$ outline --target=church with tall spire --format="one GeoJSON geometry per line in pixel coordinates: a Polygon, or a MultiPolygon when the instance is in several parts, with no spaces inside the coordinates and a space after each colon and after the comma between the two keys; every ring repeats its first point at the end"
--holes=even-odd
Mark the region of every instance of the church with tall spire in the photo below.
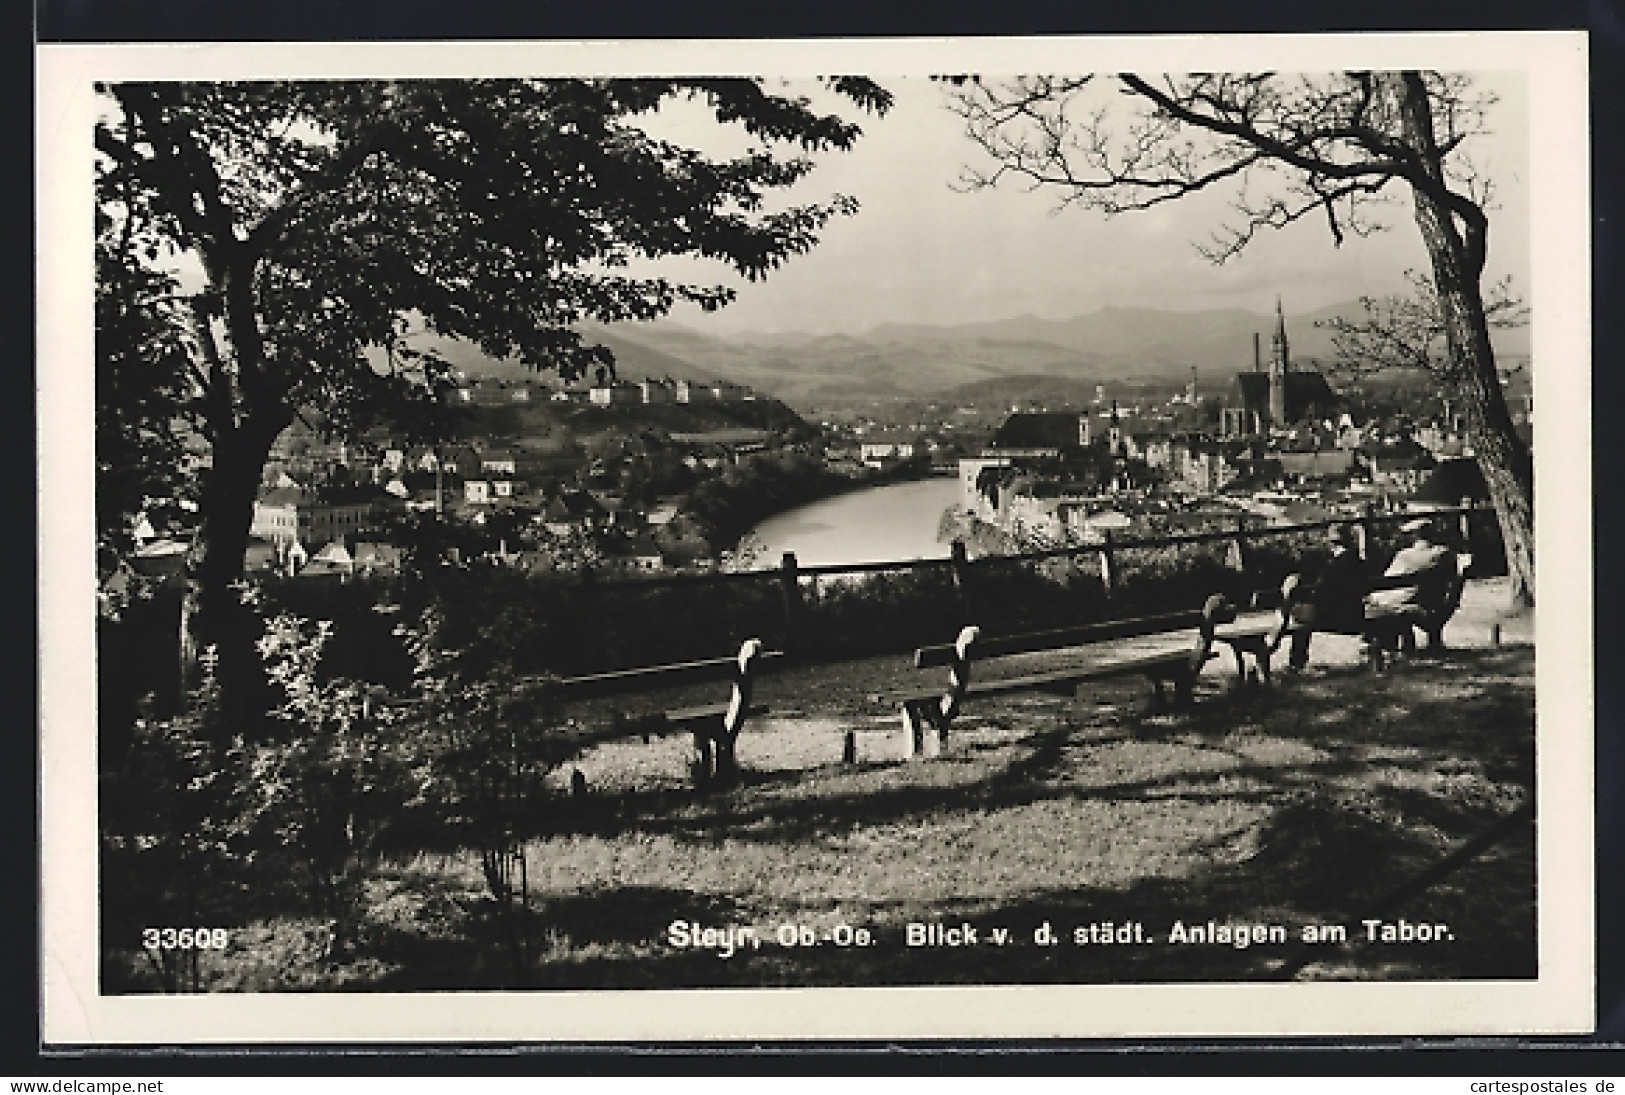
{"type": "Polygon", "coordinates": [[[1302,422],[1334,415],[1338,405],[1338,398],[1319,371],[1293,369],[1282,300],[1278,294],[1275,329],[1272,335],[1268,368],[1263,367],[1260,335],[1254,334],[1254,359],[1252,371],[1238,374],[1221,413],[1222,432],[1227,436],[1265,436],[1273,432],[1285,431],[1302,422]]]}

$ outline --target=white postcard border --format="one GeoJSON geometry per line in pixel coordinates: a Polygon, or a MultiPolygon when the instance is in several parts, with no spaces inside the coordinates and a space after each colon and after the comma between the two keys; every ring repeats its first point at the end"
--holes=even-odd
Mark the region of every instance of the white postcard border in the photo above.
{"type": "Polygon", "coordinates": [[[43,1037],[51,1044],[570,1041],[606,1040],[1119,1037],[1570,1033],[1590,1030],[1594,1021],[1593,774],[1588,162],[1586,38],[1578,32],[1073,39],[968,39],[673,42],[45,46],[38,49],[38,346],[43,1037]],[[1539,533],[1537,740],[1540,977],[1519,982],[1029,986],[578,992],[102,997],[97,990],[93,431],[94,414],[90,135],[92,80],[299,77],[868,72],[878,77],[948,72],[1412,67],[1527,71],[1531,114],[1532,267],[1539,533]]]}

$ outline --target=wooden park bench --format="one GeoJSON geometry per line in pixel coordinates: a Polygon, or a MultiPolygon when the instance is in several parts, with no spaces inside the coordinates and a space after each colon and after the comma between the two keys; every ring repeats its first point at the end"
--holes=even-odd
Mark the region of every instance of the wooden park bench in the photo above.
{"type": "Polygon", "coordinates": [[[918,648],[913,659],[918,669],[949,668],[947,691],[898,696],[910,755],[934,755],[946,741],[952,723],[966,700],[1027,691],[1041,691],[1070,696],[1086,682],[1138,675],[1152,682],[1156,703],[1162,704],[1166,685],[1179,705],[1190,702],[1193,683],[1205,663],[1216,656],[1215,643],[1227,644],[1235,656],[1239,679],[1247,679],[1246,656],[1252,656],[1267,679],[1269,654],[1277,631],[1273,617],[1256,615],[1242,621],[1221,595],[1210,597],[1202,609],[989,638],[976,626],[963,627],[955,643],[918,648]],[[1195,630],[1193,642],[1168,651],[1110,656],[1094,664],[1041,671],[1020,676],[971,681],[972,669],[1005,657],[1042,652],[1080,651],[1117,640],[1175,634],[1195,630]]]}
{"type": "Polygon", "coordinates": [[[581,700],[634,693],[663,688],[725,681],[730,687],[729,699],[723,702],[665,709],[620,719],[618,726],[627,736],[692,733],[695,749],[694,768],[697,785],[706,786],[730,782],[737,776],[736,742],[748,718],[766,713],[767,706],[753,702],[754,683],[759,675],[782,661],[784,652],[765,650],[760,639],[745,639],[736,656],[680,662],[561,678],[548,685],[562,699],[581,700]]]}
{"type": "Polygon", "coordinates": [[[1293,609],[1302,602],[1303,579],[1300,574],[1291,574],[1283,581],[1275,633],[1270,642],[1271,653],[1295,633],[1306,631],[1350,635],[1361,638],[1365,644],[1365,660],[1372,670],[1381,672],[1397,653],[1410,647],[1411,628],[1420,628],[1428,638],[1429,649],[1442,648],[1442,631],[1460,604],[1466,573],[1472,562],[1471,554],[1459,553],[1447,571],[1436,574],[1416,574],[1398,577],[1375,576],[1368,582],[1365,593],[1418,588],[1433,583],[1442,583],[1429,609],[1418,606],[1388,609],[1368,605],[1360,625],[1335,621],[1306,625],[1293,621],[1293,609]]]}

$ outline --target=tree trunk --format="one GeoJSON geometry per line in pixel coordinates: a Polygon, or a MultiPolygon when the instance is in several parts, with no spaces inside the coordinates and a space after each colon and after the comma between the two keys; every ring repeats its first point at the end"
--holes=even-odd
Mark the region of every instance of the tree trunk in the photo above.
{"type": "MultiPolygon", "coordinates": [[[[254,505],[271,445],[288,423],[279,416],[262,416],[215,433],[211,465],[204,479],[200,500],[201,523],[198,549],[187,591],[188,604],[182,615],[189,627],[182,646],[192,657],[202,647],[215,647],[221,708],[225,727],[245,729],[256,715],[255,704],[262,684],[249,613],[245,612],[232,585],[242,580],[254,505]]],[[[197,675],[190,666],[183,666],[183,679],[197,675]]]]}
{"type": "MultiPolygon", "coordinates": [[[[1532,460],[1528,449],[1515,432],[1498,377],[1476,279],[1464,280],[1455,276],[1447,249],[1435,246],[1434,237],[1424,228],[1434,260],[1434,280],[1444,318],[1452,360],[1450,386],[1466,412],[1468,436],[1498,518],[1515,605],[1534,605],[1535,582],[1532,460]]],[[[1417,201],[1419,223],[1429,219],[1422,213],[1429,200],[1419,195],[1417,201]]]]}
{"type": "Polygon", "coordinates": [[[1431,110],[1421,77],[1408,72],[1399,79],[1405,141],[1419,156],[1436,186],[1426,187],[1412,182],[1415,216],[1430,258],[1450,356],[1447,381],[1467,412],[1468,435],[1500,524],[1514,604],[1533,606],[1535,592],[1532,463],[1528,449],[1514,431],[1499,379],[1479,285],[1484,262],[1487,225],[1476,206],[1447,208],[1442,161],[1434,139],[1431,110]]]}

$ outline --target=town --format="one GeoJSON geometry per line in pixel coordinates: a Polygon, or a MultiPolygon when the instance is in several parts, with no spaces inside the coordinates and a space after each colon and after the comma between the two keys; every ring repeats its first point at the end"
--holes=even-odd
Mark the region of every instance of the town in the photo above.
{"type": "MultiPolygon", "coordinates": [[[[463,374],[445,396],[463,433],[457,440],[417,445],[381,427],[352,442],[326,436],[316,413],[304,415],[274,446],[255,507],[245,565],[248,573],[319,579],[398,573],[427,541],[443,564],[480,560],[540,575],[589,569],[630,576],[705,571],[755,562],[738,544],[751,525],[778,510],[840,491],[909,478],[955,474],[960,488],[943,526],[989,551],[1036,550],[1200,529],[1217,517],[1244,516],[1264,524],[1293,524],[1376,511],[1435,508],[1483,498],[1484,491],[1461,415],[1426,386],[1391,386],[1380,395],[1353,384],[1339,391],[1320,370],[1293,363],[1287,317],[1278,307],[1272,333],[1254,333],[1251,369],[1227,375],[1191,367],[1188,381],[1097,383],[1088,401],[854,402],[809,409],[807,417],[741,383],[658,378],[557,383],[539,375],[511,381],[463,374]]],[[[141,519],[132,563],[149,574],[177,570],[186,545],[141,519]]],[[[1506,382],[1515,427],[1529,441],[1534,410],[1525,368],[1506,382]]]]}

